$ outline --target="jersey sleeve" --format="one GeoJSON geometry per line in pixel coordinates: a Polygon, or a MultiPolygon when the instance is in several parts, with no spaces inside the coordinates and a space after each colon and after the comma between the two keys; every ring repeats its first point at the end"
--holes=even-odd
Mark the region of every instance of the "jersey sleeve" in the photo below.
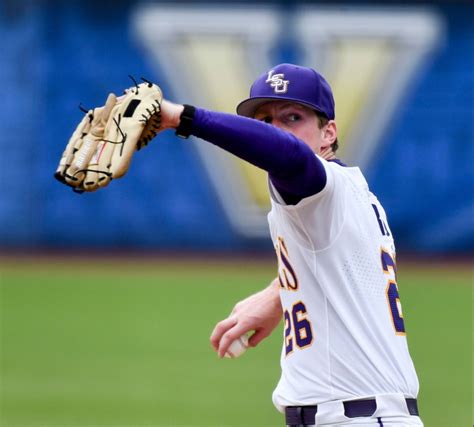
{"type": "Polygon", "coordinates": [[[287,204],[295,204],[304,198],[320,192],[326,186],[326,170],[309,146],[292,134],[270,125],[257,120],[239,116],[205,110],[198,108],[195,113],[192,129],[194,135],[214,144],[225,150],[258,167],[267,171],[273,184],[287,204]]]}
{"type": "Polygon", "coordinates": [[[273,210],[272,215],[276,215],[283,227],[290,227],[289,234],[293,235],[301,245],[315,251],[323,250],[330,246],[338,236],[344,224],[346,213],[346,201],[348,182],[348,176],[343,172],[344,167],[332,162],[319,158],[326,171],[326,184],[322,191],[303,199],[294,205],[288,205],[270,180],[269,184],[273,210]]]}

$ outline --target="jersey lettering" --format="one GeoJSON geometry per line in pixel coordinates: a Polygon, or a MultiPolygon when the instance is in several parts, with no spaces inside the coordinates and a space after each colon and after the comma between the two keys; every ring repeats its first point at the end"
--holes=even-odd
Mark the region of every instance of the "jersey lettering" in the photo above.
{"type": "Polygon", "coordinates": [[[388,231],[388,227],[386,223],[381,217],[378,209],[376,205],[374,204],[371,205],[375,213],[379,226],[380,229],[383,236],[390,236],[390,232],[388,231]]]}
{"type": "Polygon", "coordinates": [[[298,280],[294,268],[290,262],[287,249],[283,238],[278,236],[278,242],[275,249],[277,254],[278,262],[278,277],[280,288],[292,291],[296,291],[298,288],[298,280]]]}

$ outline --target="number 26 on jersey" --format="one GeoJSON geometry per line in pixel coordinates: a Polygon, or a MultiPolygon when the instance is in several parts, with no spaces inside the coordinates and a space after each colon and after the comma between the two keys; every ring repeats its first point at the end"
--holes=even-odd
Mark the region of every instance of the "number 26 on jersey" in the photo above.
{"type": "Polygon", "coordinates": [[[396,264],[394,258],[388,251],[383,248],[381,250],[381,260],[382,268],[387,278],[386,294],[392,320],[396,335],[405,335],[405,328],[401,305],[398,288],[396,280],[396,264]]]}
{"type": "Polygon", "coordinates": [[[311,323],[307,317],[307,313],[305,305],[302,301],[299,301],[293,305],[291,311],[285,310],[284,315],[285,327],[284,331],[285,353],[287,355],[291,354],[294,350],[295,347],[303,349],[309,346],[313,343],[313,333],[311,323]]]}

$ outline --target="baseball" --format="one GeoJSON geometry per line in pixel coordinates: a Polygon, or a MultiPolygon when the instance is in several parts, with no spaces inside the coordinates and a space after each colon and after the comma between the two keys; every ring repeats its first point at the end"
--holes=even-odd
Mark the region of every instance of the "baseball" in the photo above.
{"type": "Polygon", "coordinates": [[[248,337],[246,333],[239,338],[233,341],[225,354],[226,359],[227,358],[236,358],[240,356],[247,350],[248,346],[248,337]]]}

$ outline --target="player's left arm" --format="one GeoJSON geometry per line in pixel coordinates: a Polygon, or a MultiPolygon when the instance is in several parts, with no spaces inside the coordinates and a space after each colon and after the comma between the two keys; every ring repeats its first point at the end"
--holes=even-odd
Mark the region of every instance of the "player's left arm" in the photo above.
{"type": "Polygon", "coordinates": [[[322,162],[305,143],[291,133],[260,121],[236,115],[210,111],[199,108],[194,108],[194,119],[183,134],[184,124],[180,127],[184,106],[164,100],[160,88],[150,82],[144,82],[126,90],[124,96],[118,97],[112,94],[108,98],[105,106],[89,111],[72,136],[61,159],[55,175],[57,179],[79,191],[93,191],[106,186],[113,179],[120,178],[127,172],[134,152],[147,144],[156,134],[168,128],[178,128],[182,136],[192,134],[214,144],[252,164],[267,171],[273,184],[286,201],[287,196],[291,205],[324,189],[327,181],[326,170],[322,162]]]}
{"type": "MultiPolygon", "coordinates": [[[[192,125],[192,134],[207,141],[268,172],[272,182],[288,204],[295,204],[302,199],[318,193],[324,189],[327,179],[326,170],[322,162],[307,145],[292,134],[269,124],[245,117],[196,108],[192,125]]],[[[177,128],[180,123],[180,115],[183,110],[183,106],[163,101],[162,108],[162,121],[166,127],[177,128]]]]}

